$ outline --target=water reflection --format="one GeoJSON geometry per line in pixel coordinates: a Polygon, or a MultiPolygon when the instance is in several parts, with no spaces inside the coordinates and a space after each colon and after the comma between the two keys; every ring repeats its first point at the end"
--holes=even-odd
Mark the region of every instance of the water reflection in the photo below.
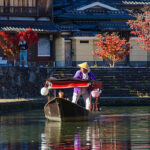
{"type": "Polygon", "coordinates": [[[126,110],[119,110],[127,112],[123,114],[118,114],[114,111],[113,110],[114,114],[109,114],[107,111],[106,115],[102,115],[96,120],[91,121],[93,122],[71,122],[73,123],[65,122],[61,123],[51,122],[46,122],[45,127],[44,138],[46,145],[44,148],[47,150],[54,149],[72,149],[79,150],[77,149],[109,150],[119,150],[142,149],[142,150],[146,149],[150,149],[150,133],[149,135],[150,129],[150,116],[148,108],[147,111],[141,110],[141,108],[134,111],[130,108],[126,108],[126,110]]]}
{"type": "Polygon", "coordinates": [[[45,123],[45,118],[43,119],[44,116],[41,110],[33,110],[35,111],[30,111],[14,113],[1,116],[0,117],[0,150],[34,150],[39,149],[39,143],[41,140],[41,133],[43,132],[45,123]]]}
{"type": "Polygon", "coordinates": [[[109,120],[105,117],[104,116],[103,121],[98,122],[94,122],[66,123],[62,123],[64,124],[51,122],[46,122],[45,127],[45,138],[46,148],[47,150],[52,149],[76,149],[74,150],[83,149],[92,149],[97,150],[101,149],[106,150],[119,150],[130,149],[130,145],[129,138],[130,134],[129,133],[129,129],[125,126],[128,123],[124,124],[124,126],[125,127],[119,125],[119,123],[116,123],[116,119],[119,120],[117,119],[121,120],[116,118],[109,120]],[[121,130],[120,132],[120,128],[121,126],[121,130]]]}
{"type": "Polygon", "coordinates": [[[150,149],[150,107],[107,107],[103,109],[101,116],[96,119],[89,122],[52,122],[46,121],[44,115],[43,110],[41,110],[18,113],[11,114],[3,116],[0,116],[0,150],[52,150],[73,149],[78,150],[82,149],[105,150],[136,150],[140,149],[143,150],[150,149]]]}

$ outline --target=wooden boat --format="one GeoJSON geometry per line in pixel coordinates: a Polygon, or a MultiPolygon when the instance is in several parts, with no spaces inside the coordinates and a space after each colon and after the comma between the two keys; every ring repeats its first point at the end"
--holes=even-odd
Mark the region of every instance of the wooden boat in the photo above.
{"type": "MultiPolygon", "coordinates": [[[[83,121],[91,119],[96,117],[100,115],[100,113],[99,111],[95,112],[90,112],[92,111],[87,110],[83,107],[80,106],[80,105],[72,103],[72,102],[65,99],[66,98],[60,98],[56,97],[51,100],[50,100],[45,104],[44,109],[45,116],[48,120],[55,121],[83,121]]],[[[58,79],[56,80],[49,80],[49,85],[46,85],[47,87],[50,86],[49,89],[56,89],[65,88],[82,87],[87,87],[91,86],[91,81],[89,82],[88,80],[72,79],[66,79],[60,80],[62,79],[58,79]]],[[[101,83],[96,82],[95,81],[93,85],[97,86],[101,86],[101,83]]]]}
{"type": "Polygon", "coordinates": [[[44,108],[45,116],[48,120],[57,121],[83,121],[91,119],[100,115],[100,112],[92,112],[87,110],[83,107],[80,106],[80,105],[72,103],[72,102],[62,98],[57,98],[57,97],[51,100],[47,103],[46,103],[44,108]]]}

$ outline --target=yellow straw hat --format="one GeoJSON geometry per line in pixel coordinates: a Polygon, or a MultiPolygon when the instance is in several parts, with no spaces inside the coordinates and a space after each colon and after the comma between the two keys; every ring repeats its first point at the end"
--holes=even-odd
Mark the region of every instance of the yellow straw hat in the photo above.
{"type": "Polygon", "coordinates": [[[81,68],[83,68],[89,70],[89,67],[87,62],[85,62],[77,65],[81,68]]]}

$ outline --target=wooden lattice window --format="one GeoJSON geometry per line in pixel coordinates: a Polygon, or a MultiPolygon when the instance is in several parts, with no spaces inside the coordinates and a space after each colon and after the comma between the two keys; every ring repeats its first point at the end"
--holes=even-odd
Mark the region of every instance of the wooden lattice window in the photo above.
{"type": "Polygon", "coordinates": [[[0,6],[4,6],[4,0],[0,0],[0,6]]]}
{"type": "Polygon", "coordinates": [[[0,6],[6,6],[4,7],[14,6],[25,7],[23,6],[27,7],[27,6],[31,7],[35,7],[36,5],[36,0],[0,0],[0,6]]]}

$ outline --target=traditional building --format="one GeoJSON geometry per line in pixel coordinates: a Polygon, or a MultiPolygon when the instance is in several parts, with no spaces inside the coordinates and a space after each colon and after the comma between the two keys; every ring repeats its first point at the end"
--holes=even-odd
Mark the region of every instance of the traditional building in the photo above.
{"type": "MultiPolygon", "coordinates": [[[[146,65],[150,60],[149,53],[145,51],[140,50],[135,41],[135,37],[131,37],[130,33],[130,29],[126,22],[131,19],[135,18],[130,14],[130,10],[135,12],[140,10],[139,9],[146,5],[150,5],[150,0],[114,0],[116,1],[108,0],[42,0],[0,0],[0,30],[12,33],[26,30],[27,28],[31,28],[39,34],[39,40],[38,44],[29,49],[28,54],[28,59],[29,65],[45,65],[60,67],[64,67],[75,66],[79,63],[86,61],[91,65],[97,64],[100,65],[107,65],[107,61],[100,59],[96,56],[92,54],[92,50],[96,49],[94,42],[96,41],[95,35],[99,33],[112,32],[118,32],[121,37],[125,38],[131,42],[132,49],[130,55],[125,58],[124,60],[119,62],[118,65],[130,65],[139,66],[146,65]]],[[[0,51],[0,64],[6,64],[8,60],[2,60],[3,56],[2,51],[0,51]]]]}
{"type": "MultiPolygon", "coordinates": [[[[59,29],[58,28],[53,22],[53,1],[51,0],[0,0],[0,29],[1,31],[5,31],[11,33],[22,31],[26,30],[27,28],[31,28],[38,33],[39,37],[39,41],[37,45],[34,46],[28,50],[28,61],[29,65],[53,65],[55,53],[54,50],[55,45],[54,44],[54,38],[59,29]]],[[[2,61],[3,55],[2,50],[1,52],[0,62],[1,64],[5,64],[8,62],[3,60],[2,61]]],[[[10,64],[10,60],[7,58],[9,62],[10,64]]]]}
{"type": "Polygon", "coordinates": [[[106,61],[98,58],[98,57],[93,55],[91,51],[96,48],[94,43],[96,40],[95,35],[99,33],[112,32],[119,32],[120,36],[126,39],[131,42],[131,47],[132,47],[130,55],[125,58],[124,60],[119,62],[118,65],[128,65],[139,66],[146,65],[150,61],[148,52],[143,51],[136,45],[135,38],[132,38],[130,34],[130,27],[125,23],[129,20],[135,18],[130,14],[130,10],[135,12],[140,10],[139,9],[146,5],[150,5],[150,0],[118,0],[114,1],[110,0],[62,0],[64,1],[54,0],[54,22],[60,26],[67,27],[65,32],[62,32],[62,34],[57,42],[58,45],[61,45],[61,48],[58,52],[56,48],[56,63],[59,59],[59,63],[55,64],[59,66],[64,66],[65,58],[60,58],[59,53],[66,54],[66,48],[69,55],[67,60],[74,66],[81,62],[86,61],[91,65],[95,65],[95,61],[99,65],[107,65],[106,61]],[[78,31],[70,33],[67,30],[70,27],[74,27],[78,31]]]}

